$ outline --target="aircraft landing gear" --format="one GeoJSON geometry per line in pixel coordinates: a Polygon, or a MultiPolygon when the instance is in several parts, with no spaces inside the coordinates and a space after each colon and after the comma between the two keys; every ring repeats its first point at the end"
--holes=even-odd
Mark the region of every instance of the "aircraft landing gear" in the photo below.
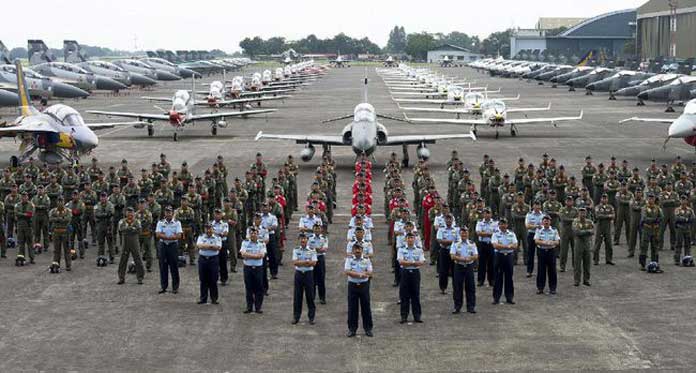
{"type": "Polygon", "coordinates": [[[665,112],[668,113],[673,113],[675,112],[674,108],[670,105],[666,108],[665,112]]]}
{"type": "Polygon", "coordinates": [[[570,85],[572,86],[570,86],[568,91],[570,92],[574,92],[576,91],[574,87],[575,86],[570,85]]]}
{"type": "Polygon", "coordinates": [[[617,100],[615,96],[613,91],[611,91],[609,92],[609,96],[608,100],[613,101],[617,100]]]}
{"type": "Polygon", "coordinates": [[[214,125],[211,128],[211,132],[212,136],[216,136],[217,134],[217,127],[218,126],[214,125]]]}
{"type": "Polygon", "coordinates": [[[173,141],[177,142],[178,140],[178,133],[175,131],[173,134],[173,141]]]}
{"type": "Polygon", "coordinates": [[[496,130],[495,137],[495,139],[498,139],[499,137],[499,132],[500,131],[496,130]]]}
{"type": "Polygon", "coordinates": [[[590,90],[586,90],[585,95],[588,96],[592,96],[593,94],[594,93],[590,90]]]}
{"type": "Polygon", "coordinates": [[[645,106],[645,103],[641,100],[639,100],[636,105],[637,106],[645,106]]]}
{"type": "Polygon", "coordinates": [[[147,127],[147,131],[148,137],[152,137],[154,134],[154,129],[152,125],[148,125],[147,127]]]}
{"type": "Polygon", "coordinates": [[[511,126],[510,133],[512,137],[516,137],[517,135],[517,131],[515,127],[513,126],[511,126]]]}
{"type": "Polygon", "coordinates": [[[557,84],[555,83],[553,83],[551,87],[552,88],[557,88],[557,84]]]}

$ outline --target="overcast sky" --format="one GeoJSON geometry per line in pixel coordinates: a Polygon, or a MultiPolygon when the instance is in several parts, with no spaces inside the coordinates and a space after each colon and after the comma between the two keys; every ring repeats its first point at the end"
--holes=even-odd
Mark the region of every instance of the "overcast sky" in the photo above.
{"type": "Polygon", "coordinates": [[[227,51],[239,50],[238,42],[248,36],[283,36],[289,39],[298,39],[312,33],[321,38],[330,37],[340,32],[359,38],[367,36],[382,47],[386,44],[390,30],[395,25],[403,25],[407,32],[444,32],[459,31],[485,38],[490,33],[511,27],[532,28],[539,17],[592,17],[606,12],[640,6],[648,0],[423,0],[419,1],[405,0],[263,0],[259,1],[217,0],[35,0],[28,2],[8,1],[3,4],[3,31],[0,36],[8,48],[20,46],[26,47],[26,39],[42,38],[50,48],[62,48],[63,39],[74,39],[83,44],[131,50],[137,45],[137,49],[210,49],[217,48],[227,51]]]}

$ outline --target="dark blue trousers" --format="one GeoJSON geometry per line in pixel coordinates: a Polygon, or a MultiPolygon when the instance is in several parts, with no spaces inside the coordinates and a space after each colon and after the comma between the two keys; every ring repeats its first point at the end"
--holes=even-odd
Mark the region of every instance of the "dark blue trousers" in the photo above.
{"type": "Polygon", "coordinates": [[[400,309],[401,319],[407,319],[409,312],[409,307],[415,320],[421,320],[420,287],[420,269],[402,269],[399,292],[400,300],[400,309]]]}
{"type": "Polygon", "coordinates": [[[536,250],[536,244],[534,240],[534,233],[529,233],[528,231],[527,236],[527,244],[528,242],[527,251],[527,273],[533,273],[534,267],[534,261],[536,250]]]}
{"type": "Polygon", "coordinates": [[[308,271],[304,272],[295,270],[294,285],[293,308],[293,318],[299,320],[302,312],[303,300],[303,295],[305,297],[308,309],[308,319],[313,320],[315,316],[315,311],[316,309],[314,301],[314,276],[313,271],[308,271]]]}
{"type": "Polygon", "coordinates": [[[163,242],[159,242],[159,257],[160,275],[161,289],[166,290],[168,287],[169,279],[169,275],[171,272],[172,282],[172,287],[174,290],[178,290],[180,281],[177,258],[178,254],[178,242],[167,243],[163,242]]]}
{"type": "Polygon", "coordinates": [[[206,256],[200,255],[198,261],[198,272],[200,284],[200,300],[206,303],[209,295],[212,301],[218,301],[218,288],[217,283],[219,272],[219,255],[211,256],[206,256]]]}
{"type": "Polygon", "coordinates": [[[536,282],[537,288],[539,290],[544,290],[546,283],[546,278],[548,275],[549,287],[550,291],[556,291],[557,283],[556,260],[555,249],[546,249],[538,248],[538,266],[536,282]]]}
{"type": "Polygon", "coordinates": [[[466,308],[469,312],[475,309],[476,297],[475,293],[476,289],[474,282],[474,276],[473,264],[454,264],[453,285],[453,294],[454,308],[459,311],[463,305],[463,296],[465,293],[466,299],[466,308]]]}
{"type": "Polygon", "coordinates": [[[371,311],[370,298],[370,282],[368,281],[361,283],[356,283],[348,282],[348,318],[347,322],[349,331],[355,332],[358,327],[359,310],[362,315],[362,319],[363,329],[366,331],[371,331],[373,327],[373,323],[371,311]]]}
{"type": "Polygon", "coordinates": [[[495,279],[493,290],[493,297],[495,302],[499,302],[504,289],[505,296],[507,301],[512,301],[514,296],[513,271],[513,266],[514,258],[513,254],[505,254],[498,252],[496,252],[494,257],[495,279]]]}

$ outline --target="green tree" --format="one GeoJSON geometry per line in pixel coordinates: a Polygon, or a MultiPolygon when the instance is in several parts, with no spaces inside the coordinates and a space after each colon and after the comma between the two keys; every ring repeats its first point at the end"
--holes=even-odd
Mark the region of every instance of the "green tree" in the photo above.
{"type": "Polygon", "coordinates": [[[257,36],[252,39],[247,37],[240,42],[239,45],[242,49],[245,55],[252,57],[259,55],[264,53],[264,40],[257,36]]]}
{"type": "Polygon", "coordinates": [[[510,58],[510,42],[511,30],[509,29],[501,32],[496,32],[491,34],[485,39],[481,42],[481,46],[480,50],[482,54],[493,56],[497,56],[499,55],[505,58],[510,58]]]}
{"type": "Polygon", "coordinates": [[[391,53],[402,53],[405,51],[407,43],[407,36],[404,27],[395,26],[390,32],[386,50],[391,53]]]}
{"type": "Polygon", "coordinates": [[[427,52],[435,47],[436,47],[436,41],[433,35],[426,32],[422,32],[420,33],[412,33],[408,35],[407,40],[407,44],[405,50],[405,52],[413,58],[419,60],[425,60],[427,57],[427,52]]]}

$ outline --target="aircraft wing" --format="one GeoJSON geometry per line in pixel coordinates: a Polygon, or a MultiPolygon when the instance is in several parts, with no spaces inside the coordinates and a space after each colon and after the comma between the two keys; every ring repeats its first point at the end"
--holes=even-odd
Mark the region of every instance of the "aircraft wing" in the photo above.
{"type": "Polygon", "coordinates": [[[466,109],[444,109],[436,107],[403,107],[398,104],[399,109],[403,111],[414,112],[433,112],[442,113],[463,114],[467,114],[471,112],[470,110],[466,109]]]}
{"type": "Polygon", "coordinates": [[[228,112],[221,112],[205,114],[200,114],[194,115],[189,118],[192,121],[198,120],[213,119],[221,119],[231,117],[244,117],[250,115],[254,115],[270,113],[277,111],[277,109],[260,109],[258,110],[232,111],[228,112]]]}
{"type": "Polygon", "coordinates": [[[261,139],[269,139],[292,140],[299,144],[308,144],[306,143],[315,144],[342,145],[347,145],[343,143],[342,136],[330,135],[289,135],[269,134],[265,134],[260,130],[255,138],[255,142],[261,139]]]}
{"type": "Polygon", "coordinates": [[[539,108],[509,108],[507,109],[507,113],[520,112],[525,112],[544,111],[549,111],[551,108],[551,103],[549,103],[547,107],[539,108]]]}
{"type": "Polygon", "coordinates": [[[135,118],[140,121],[144,120],[148,120],[169,121],[170,119],[168,115],[164,114],[151,114],[139,113],[121,112],[99,111],[92,110],[88,110],[87,113],[106,116],[111,117],[116,117],[135,118]]]}
{"type": "Polygon", "coordinates": [[[146,96],[142,96],[141,99],[152,101],[164,102],[168,102],[171,103],[172,101],[172,97],[158,97],[146,96]]]}
{"type": "MultiPolygon", "coordinates": [[[[243,103],[258,102],[263,101],[282,100],[293,97],[289,95],[280,95],[276,96],[267,96],[243,98],[239,99],[224,100],[214,103],[220,105],[230,105],[243,103]]],[[[196,101],[196,105],[207,106],[211,105],[206,101],[196,101]]]]}
{"type": "MultiPolygon", "coordinates": [[[[392,97],[393,101],[399,103],[420,103],[441,104],[445,104],[449,103],[449,101],[440,99],[416,99],[400,98],[396,98],[392,97]]],[[[464,104],[463,100],[461,103],[464,104]]]]}
{"type": "Polygon", "coordinates": [[[427,143],[431,144],[436,142],[437,140],[456,139],[469,138],[476,142],[476,137],[472,132],[467,134],[460,134],[438,135],[412,135],[392,136],[388,136],[385,145],[392,145],[415,144],[427,143]]]}
{"type": "Polygon", "coordinates": [[[93,130],[99,130],[113,128],[119,126],[129,126],[142,125],[146,123],[139,121],[134,121],[132,122],[116,122],[94,123],[86,123],[85,125],[89,128],[93,130]]]}
{"type": "Polygon", "coordinates": [[[583,117],[583,111],[581,111],[579,115],[575,117],[566,117],[544,118],[535,118],[513,119],[507,119],[504,123],[512,125],[537,123],[550,122],[554,123],[558,122],[565,121],[581,120],[583,117]]]}
{"type": "Polygon", "coordinates": [[[41,132],[60,133],[57,129],[47,125],[40,124],[38,125],[24,125],[4,126],[0,126],[0,137],[9,136],[13,136],[17,133],[36,132],[41,132]]]}
{"type": "Polygon", "coordinates": [[[472,125],[484,125],[488,124],[488,121],[483,119],[458,119],[436,118],[410,118],[404,114],[405,118],[408,122],[420,124],[427,124],[434,123],[449,124],[472,125]]]}
{"type": "Polygon", "coordinates": [[[431,96],[435,96],[446,97],[446,94],[440,93],[436,91],[411,92],[407,92],[396,90],[390,90],[390,94],[398,96],[408,96],[406,97],[415,96],[420,97],[431,96]]]}
{"type": "Polygon", "coordinates": [[[665,123],[669,123],[669,124],[673,123],[676,119],[677,118],[648,118],[634,117],[630,117],[632,118],[625,119],[620,121],[619,124],[622,124],[633,121],[642,122],[648,122],[665,123]]]}

